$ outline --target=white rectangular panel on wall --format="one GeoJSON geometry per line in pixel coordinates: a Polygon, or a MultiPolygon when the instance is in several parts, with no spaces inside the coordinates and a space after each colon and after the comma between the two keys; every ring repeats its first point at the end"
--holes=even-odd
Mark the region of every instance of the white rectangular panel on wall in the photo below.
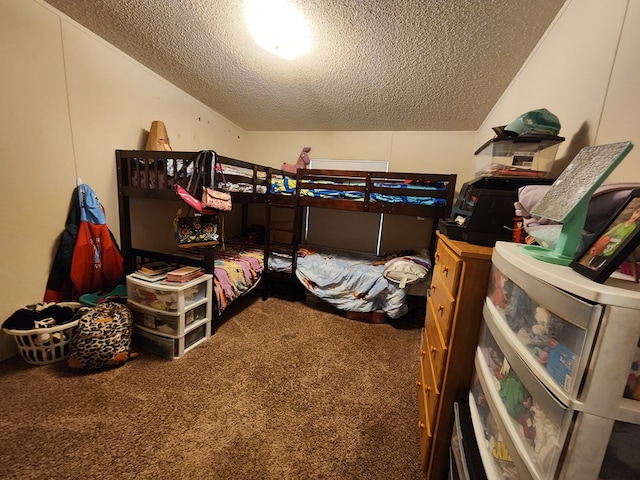
{"type": "Polygon", "coordinates": [[[384,172],[388,171],[388,161],[378,160],[350,160],[328,159],[318,159],[312,158],[310,164],[310,168],[317,169],[331,169],[344,170],[367,171],[371,171],[384,172]]]}

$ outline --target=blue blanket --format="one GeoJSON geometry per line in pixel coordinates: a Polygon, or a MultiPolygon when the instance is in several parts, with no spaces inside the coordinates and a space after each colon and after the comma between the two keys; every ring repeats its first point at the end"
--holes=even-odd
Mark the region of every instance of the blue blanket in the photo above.
{"type": "MultiPolygon", "coordinates": [[[[445,198],[410,195],[411,191],[439,191],[446,190],[446,186],[441,182],[434,182],[429,184],[374,183],[374,187],[398,189],[398,194],[391,195],[372,192],[370,196],[370,201],[375,202],[397,203],[432,206],[443,206],[447,203],[445,198]]],[[[362,190],[340,190],[332,189],[330,185],[350,185],[354,187],[364,187],[365,183],[361,182],[345,184],[322,181],[317,183],[318,187],[311,189],[303,187],[300,191],[300,196],[336,199],[346,199],[363,202],[365,195],[362,190]]],[[[296,180],[286,177],[278,179],[273,179],[270,188],[271,194],[294,195],[296,191],[296,180]]]]}
{"type": "Polygon", "coordinates": [[[380,259],[373,254],[369,254],[330,249],[322,249],[313,253],[309,251],[305,256],[299,256],[296,271],[296,276],[311,293],[342,310],[356,312],[368,312],[383,310],[390,318],[398,318],[406,313],[407,307],[405,303],[406,291],[384,278],[383,273],[385,265],[381,264],[374,265],[374,261],[380,259]]]}

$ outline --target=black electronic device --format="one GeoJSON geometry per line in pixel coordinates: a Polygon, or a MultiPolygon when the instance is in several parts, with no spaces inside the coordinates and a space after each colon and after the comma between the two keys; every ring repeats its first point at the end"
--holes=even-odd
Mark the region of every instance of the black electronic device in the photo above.
{"type": "Polygon", "coordinates": [[[526,185],[551,185],[555,180],[546,178],[514,177],[487,177],[477,178],[464,184],[457,199],[450,218],[440,220],[438,226],[439,230],[450,238],[484,246],[493,246],[496,241],[512,241],[515,212],[514,204],[518,199],[518,190],[526,185]]]}

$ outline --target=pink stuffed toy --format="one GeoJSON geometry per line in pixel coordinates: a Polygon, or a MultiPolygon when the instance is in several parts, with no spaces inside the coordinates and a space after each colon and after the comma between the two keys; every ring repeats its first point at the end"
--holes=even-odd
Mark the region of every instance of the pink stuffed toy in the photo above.
{"type": "Polygon", "coordinates": [[[281,165],[281,170],[292,173],[297,173],[297,169],[300,168],[302,169],[307,168],[310,162],[310,159],[307,153],[311,151],[310,147],[304,147],[301,152],[297,161],[294,165],[289,164],[285,162],[281,165]]]}

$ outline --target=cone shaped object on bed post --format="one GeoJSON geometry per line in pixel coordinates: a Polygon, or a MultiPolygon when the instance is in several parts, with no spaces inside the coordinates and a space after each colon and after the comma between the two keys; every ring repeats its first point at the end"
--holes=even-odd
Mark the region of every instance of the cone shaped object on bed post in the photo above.
{"type": "Polygon", "coordinates": [[[172,151],[169,139],[165,125],[162,121],[157,121],[152,121],[149,133],[145,148],[148,151],[172,151]]]}

